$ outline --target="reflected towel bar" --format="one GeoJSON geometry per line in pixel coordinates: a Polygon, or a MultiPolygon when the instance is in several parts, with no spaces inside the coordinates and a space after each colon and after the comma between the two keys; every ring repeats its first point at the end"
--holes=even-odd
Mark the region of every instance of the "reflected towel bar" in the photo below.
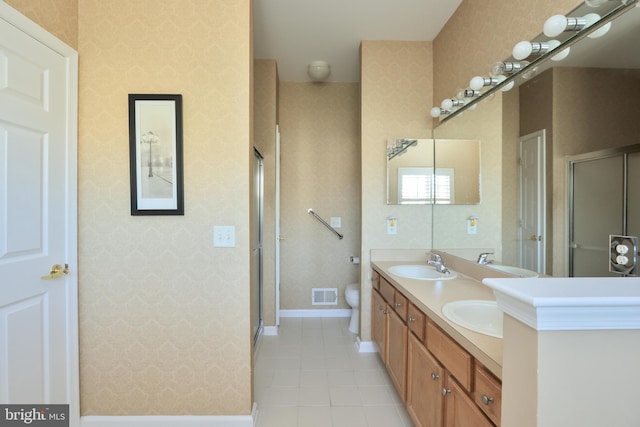
{"type": "Polygon", "coordinates": [[[307,213],[312,215],[319,221],[334,233],[336,234],[336,235],[339,239],[343,239],[343,235],[341,234],[337,231],[328,223],[324,220],[311,209],[313,208],[309,208],[307,212],[307,213]]]}

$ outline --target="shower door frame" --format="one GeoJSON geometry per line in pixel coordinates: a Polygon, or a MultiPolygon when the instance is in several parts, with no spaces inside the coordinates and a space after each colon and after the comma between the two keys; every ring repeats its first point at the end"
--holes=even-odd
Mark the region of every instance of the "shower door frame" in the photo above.
{"type": "Polygon", "coordinates": [[[620,156],[623,156],[623,187],[622,192],[623,196],[622,205],[622,229],[619,234],[626,235],[627,231],[628,215],[628,155],[640,152],[640,144],[636,144],[626,146],[596,151],[574,156],[567,157],[568,184],[567,200],[568,204],[568,240],[567,244],[568,256],[568,275],[573,278],[574,268],[574,240],[575,235],[574,222],[575,211],[574,206],[574,166],[578,163],[603,159],[620,156]]]}

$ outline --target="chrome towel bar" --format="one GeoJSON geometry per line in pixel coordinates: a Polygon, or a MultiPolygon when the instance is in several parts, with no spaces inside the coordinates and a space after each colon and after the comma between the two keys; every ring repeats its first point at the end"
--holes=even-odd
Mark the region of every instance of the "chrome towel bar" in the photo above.
{"type": "Polygon", "coordinates": [[[337,231],[328,223],[315,213],[312,208],[309,208],[307,212],[309,214],[313,216],[335,234],[339,239],[343,239],[343,235],[341,234],[337,231]]]}

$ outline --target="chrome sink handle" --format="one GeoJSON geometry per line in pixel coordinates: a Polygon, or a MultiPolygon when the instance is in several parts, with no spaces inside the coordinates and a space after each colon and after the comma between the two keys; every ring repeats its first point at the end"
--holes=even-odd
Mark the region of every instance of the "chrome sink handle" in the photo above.
{"type": "Polygon", "coordinates": [[[490,263],[493,261],[488,260],[488,255],[490,255],[494,253],[492,252],[482,252],[484,253],[480,253],[478,259],[477,258],[477,263],[481,265],[485,265],[490,263]]]}

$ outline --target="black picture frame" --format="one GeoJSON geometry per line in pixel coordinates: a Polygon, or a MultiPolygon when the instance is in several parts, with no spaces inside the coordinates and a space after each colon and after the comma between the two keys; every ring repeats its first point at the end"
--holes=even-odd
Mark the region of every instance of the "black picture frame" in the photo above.
{"type": "Polygon", "coordinates": [[[129,114],[129,143],[131,206],[131,215],[184,215],[183,174],[183,137],[182,114],[182,94],[128,94],[129,114]]]}

